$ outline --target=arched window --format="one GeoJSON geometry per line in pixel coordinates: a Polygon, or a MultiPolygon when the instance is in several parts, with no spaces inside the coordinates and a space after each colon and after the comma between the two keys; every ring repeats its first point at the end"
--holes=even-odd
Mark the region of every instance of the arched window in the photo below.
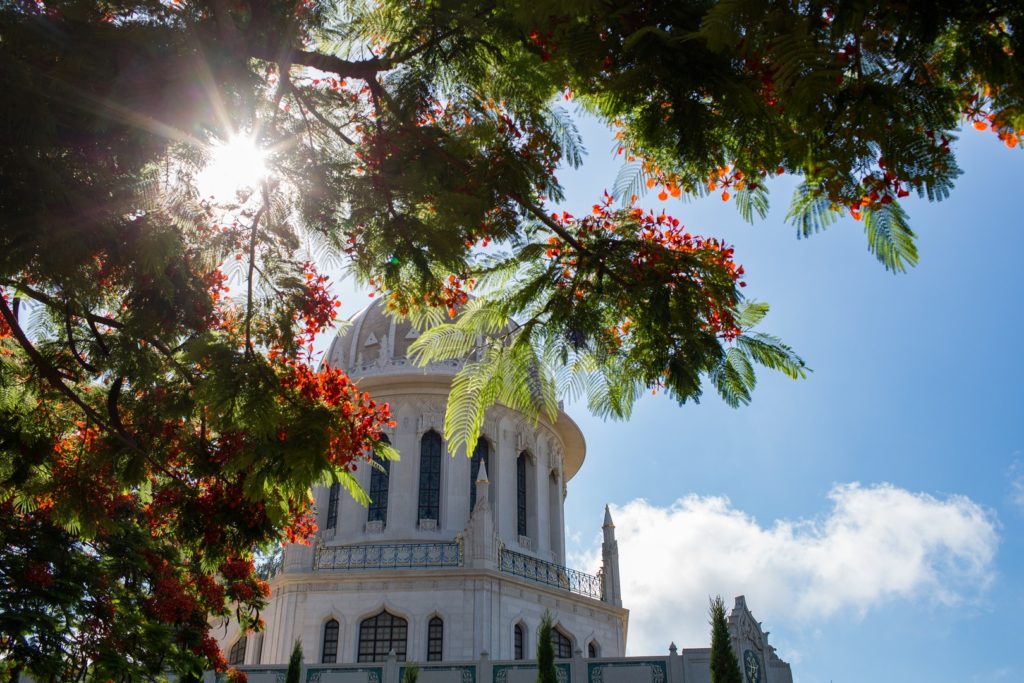
{"type": "Polygon", "coordinates": [[[427,519],[439,521],[441,478],[441,457],[443,446],[442,439],[438,433],[432,430],[423,435],[421,442],[418,505],[418,519],[423,520],[427,519]]]}
{"type": "Polygon", "coordinates": [[[517,534],[524,537],[528,536],[527,515],[527,460],[528,456],[525,451],[519,454],[516,464],[517,480],[517,534]]]}
{"type": "Polygon", "coordinates": [[[336,619],[331,619],[325,623],[323,630],[323,641],[321,663],[336,663],[339,637],[339,623],[336,619]]]}
{"type": "Polygon", "coordinates": [[[476,487],[476,482],[478,477],[481,461],[490,469],[489,456],[489,446],[487,442],[484,438],[479,438],[475,448],[471,459],[470,486],[470,514],[475,507],[477,494],[476,487]]]}
{"type": "Polygon", "coordinates": [[[549,541],[550,547],[557,557],[556,562],[560,561],[560,555],[562,550],[560,540],[561,512],[561,488],[556,471],[552,470],[549,477],[549,541]]]}
{"type": "Polygon", "coordinates": [[[327,517],[325,527],[327,529],[332,529],[336,528],[336,522],[338,507],[340,488],[340,484],[336,483],[331,485],[329,492],[329,497],[327,511],[327,517]]]}
{"type": "MultiPolygon", "coordinates": [[[[370,479],[369,496],[371,500],[368,509],[367,521],[372,522],[380,522],[386,526],[387,517],[390,465],[390,460],[382,460],[374,453],[370,479]]],[[[380,440],[386,444],[390,444],[388,438],[382,434],[380,440]]]]}
{"type": "Polygon", "coordinates": [[[243,635],[233,644],[229,652],[228,660],[228,664],[234,666],[243,665],[245,657],[247,641],[247,637],[243,635]]]}
{"type": "Polygon", "coordinates": [[[588,646],[587,656],[592,659],[599,657],[600,651],[599,647],[595,641],[589,641],[588,646]]]}
{"type": "Polygon", "coordinates": [[[551,641],[554,652],[556,658],[572,658],[572,648],[571,639],[559,629],[556,627],[551,629],[551,641]]]}
{"type": "Polygon", "coordinates": [[[514,627],[514,660],[520,660],[524,659],[525,634],[523,626],[517,623],[514,627]]]}
{"type": "Polygon", "coordinates": [[[427,661],[442,661],[443,637],[443,620],[439,617],[435,616],[429,620],[428,627],[427,652],[427,661]]]}
{"type": "Polygon", "coordinates": [[[400,617],[394,616],[385,610],[378,614],[362,621],[360,625],[357,662],[380,662],[385,660],[390,650],[394,649],[398,661],[406,661],[407,621],[400,617]]]}

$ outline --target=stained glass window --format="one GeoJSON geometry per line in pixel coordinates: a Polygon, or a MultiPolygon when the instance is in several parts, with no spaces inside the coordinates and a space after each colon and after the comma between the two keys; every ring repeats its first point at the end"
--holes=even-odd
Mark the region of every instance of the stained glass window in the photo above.
{"type": "MultiPolygon", "coordinates": [[[[386,524],[387,518],[390,465],[390,460],[383,460],[374,455],[370,481],[369,494],[371,501],[368,507],[368,521],[373,522],[378,521],[386,524]]],[[[381,441],[386,444],[390,443],[385,435],[381,435],[381,441]]]]}
{"type": "Polygon", "coordinates": [[[386,611],[382,612],[361,622],[359,634],[359,642],[357,658],[357,662],[381,662],[385,660],[390,650],[394,649],[398,661],[406,661],[407,621],[400,617],[395,616],[386,611]]]}
{"type": "Polygon", "coordinates": [[[443,622],[441,618],[435,616],[429,620],[428,626],[427,661],[442,661],[443,632],[443,622]]]}
{"type": "Polygon", "coordinates": [[[243,665],[245,657],[247,641],[247,637],[243,636],[237,640],[229,651],[228,664],[234,666],[243,665]]]}
{"type": "Polygon", "coordinates": [[[336,526],[336,522],[338,507],[340,488],[340,484],[336,483],[329,488],[329,496],[327,512],[326,529],[334,529],[336,526]]]}
{"type": "Polygon", "coordinates": [[[572,654],[571,639],[557,628],[551,629],[551,641],[556,658],[571,658],[572,654]]]}
{"type": "Polygon", "coordinates": [[[323,634],[322,663],[337,663],[337,654],[339,634],[339,621],[332,619],[325,623],[323,634]]]}
{"type": "Polygon", "coordinates": [[[418,519],[431,519],[439,521],[439,517],[441,482],[441,458],[443,446],[442,439],[438,433],[432,430],[424,435],[421,441],[418,507],[418,519]]]}
{"type": "Polygon", "coordinates": [[[528,456],[524,451],[518,455],[516,466],[517,472],[517,533],[521,536],[528,536],[527,525],[527,460],[528,456]]]}

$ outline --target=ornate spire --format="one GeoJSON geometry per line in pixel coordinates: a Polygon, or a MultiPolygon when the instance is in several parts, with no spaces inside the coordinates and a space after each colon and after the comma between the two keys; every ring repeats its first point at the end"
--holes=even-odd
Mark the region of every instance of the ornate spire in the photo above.
{"type": "Polygon", "coordinates": [[[622,606],[619,573],[619,564],[617,542],[615,536],[615,528],[608,505],[606,505],[603,525],[602,564],[602,575],[604,583],[604,600],[618,606],[622,606]]]}

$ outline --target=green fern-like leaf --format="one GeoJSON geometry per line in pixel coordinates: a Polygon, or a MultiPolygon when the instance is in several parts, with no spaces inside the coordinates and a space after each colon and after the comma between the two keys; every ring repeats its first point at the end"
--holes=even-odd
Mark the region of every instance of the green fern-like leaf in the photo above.
{"type": "Polygon", "coordinates": [[[827,198],[818,190],[807,183],[803,183],[795,191],[786,219],[798,228],[798,237],[808,237],[813,234],[824,230],[837,221],[838,215],[827,198]]]}
{"type": "Polygon", "coordinates": [[[770,369],[782,372],[787,376],[793,379],[803,379],[809,371],[804,362],[790,347],[774,336],[763,333],[743,333],[736,340],[736,345],[755,362],[770,369]]]}
{"type": "Polygon", "coordinates": [[[502,374],[505,369],[505,356],[500,348],[490,347],[481,362],[466,363],[453,380],[448,399],[445,418],[445,439],[450,453],[455,454],[461,447],[467,453],[472,453],[476,445],[484,421],[486,409],[496,402],[500,389],[502,374]]]}
{"type": "Polygon", "coordinates": [[[578,168],[582,165],[583,157],[586,153],[582,138],[570,113],[562,107],[555,106],[542,113],[545,122],[555,135],[557,141],[561,148],[564,160],[573,168],[578,168]]]}
{"type": "Polygon", "coordinates": [[[352,473],[346,470],[336,470],[335,473],[338,482],[341,486],[356,502],[365,507],[369,505],[370,501],[369,496],[352,473]]]}
{"type": "Polygon", "coordinates": [[[869,249],[888,270],[895,272],[905,272],[908,266],[915,266],[919,260],[915,240],[916,236],[909,226],[907,214],[897,202],[870,208],[864,214],[864,228],[868,239],[869,249]]]}
{"type": "Polygon", "coordinates": [[[638,161],[625,163],[619,170],[613,185],[613,196],[616,201],[626,203],[633,196],[642,197],[646,190],[645,177],[642,163],[638,161]]]}
{"type": "Polygon", "coordinates": [[[746,330],[755,326],[761,322],[767,314],[769,310],[769,306],[767,303],[750,301],[743,304],[737,309],[735,317],[736,323],[742,330],[746,330]]]}
{"type": "Polygon", "coordinates": [[[736,192],[735,198],[736,202],[736,206],[744,220],[752,224],[755,212],[759,218],[763,219],[767,217],[769,206],[768,191],[765,185],[759,184],[752,190],[749,186],[736,192]]]}

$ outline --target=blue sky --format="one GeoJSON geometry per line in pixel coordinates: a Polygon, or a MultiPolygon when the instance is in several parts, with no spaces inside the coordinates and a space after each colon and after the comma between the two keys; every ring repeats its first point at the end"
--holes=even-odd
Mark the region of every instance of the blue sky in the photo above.
{"type": "MultiPolygon", "coordinates": [[[[1024,250],[1020,204],[1024,151],[1007,149],[991,134],[965,130],[957,150],[964,172],[952,197],[943,202],[911,201],[906,205],[919,236],[920,265],[903,275],[889,274],[867,251],[862,225],[849,218],[811,239],[798,240],[784,219],[793,182],[784,178],[774,184],[769,218],[750,226],[717,197],[690,204],[664,203],[693,232],[726,237],[748,272],[748,295],[772,305],[763,327],[793,345],[815,372],[798,382],[764,372],[751,405],[734,411],[709,392],[701,404],[679,406],[663,396],[644,398],[628,423],[603,422],[578,409],[571,411],[589,439],[587,463],[569,487],[566,518],[582,554],[594,546],[602,500],[621,507],[641,497],[660,511],[682,497],[693,496],[685,510],[655,523],[665,532],[682,534],[686,524],[713,529],[725,512],[707,510],[709,498],[728,498],[727,515],[745,515],[744,530],[728,539],[739,547],[700,549],[718,543],[715,537],[659,544],[624,540],[620,522],[620,545],[650,557],[676,551],[677,571],[665,579],[652,567],[643,604],[656,611],[677,586],[694,607],[679,606],[656,630],[689,620],[664,636],[688,647],[707,643],[689,640],[707,630],[700,596],[720,592],[728,599],[743,593],[800,682],[899,680],[942,682],[1022,680],[1017,654],[1024,641],[1020,618],[1024,604],[1024,424],[1021,293],[1017,261],[1024,250]],[[837,513],[829,491],[858,481],[860,499],[846,489],[841,501],[868,507],[852,520],[837,513]],[[825,579],[803,563],[828,564],[814,552],[869,553],[876,559],[833,560],[825,579]],[[772,557],[778,522],[798,526],[796,543],[781,543],[772,557]],[[920,551],[927,555],[896,589],[883,577],[915,563],[920,551]],[[716,567],[712,561],[753,563],[769,576],[716,567]],[[859,540],[844,539],[844,523],[860,529],[859,540]],[[710,576],[704,583],[681,580],[687,573],[710,576]],[[751,574],[746,586],[726,579],[751,574]],[[816,592],[849,594],[830,600],[816,592]]],[[[587,205],[593,188],[609,185],[615,171],[601,129],[585,124],[591,151],[585,171],[563,175],[571,205],[587,205]]],[[[634,607],[630,633],[643,631],[644,616],[634,607]]],[[[648,510],[620,512],[643,520],[648,510]]]]}
{"type": "MultiPolygon", "coordinates": [[[[802,382],[763,372],[751,406],[733,410],[709,391],[701,403],[679,406],[663,396],[644,397],[629,422],[604,422],[578,406],[568,408],[589,441],[586,464],[570,483],[566,507],[570,557],[583,566],[594,562],[604,503],[613,505],[623,562],[624,600],[631,610],[629,654],[663,654],[672,640],[682,647],[707,646],[707,596],[720,593],[728,600],[743,593],[800,683],[895,680],[945,682],[1019,681],[1022,676],[1017,654],[1024,642],[1024,428],[1020,256],[1024,251],[1024,223],[1020,216],[1024,151],[1007,149],[991,134],[968,130],[956,150],[964,171],[950,200],[906,202],[919,239],[920,265],[903,275],[891,275],[867,251],[862,224],[847,218],[826,232],[801,241],[784,219],[793,182],[783,177],[773,184],[770,217],[751,226],[717,197],[688,204],[645,197],[646,204],[664,206],[693,232],[726,238],[747,270],[747,295],[772,305],[763,327],[796,348],[814,371],[802,382]]],[[[583,170],[561,173],[569,210],[582,215],[617,174],[608,132],[582,118],[588,154],[583,170]]],[[[365,295],[341,288],[347,314],[366,304],[365,295]]]]}

